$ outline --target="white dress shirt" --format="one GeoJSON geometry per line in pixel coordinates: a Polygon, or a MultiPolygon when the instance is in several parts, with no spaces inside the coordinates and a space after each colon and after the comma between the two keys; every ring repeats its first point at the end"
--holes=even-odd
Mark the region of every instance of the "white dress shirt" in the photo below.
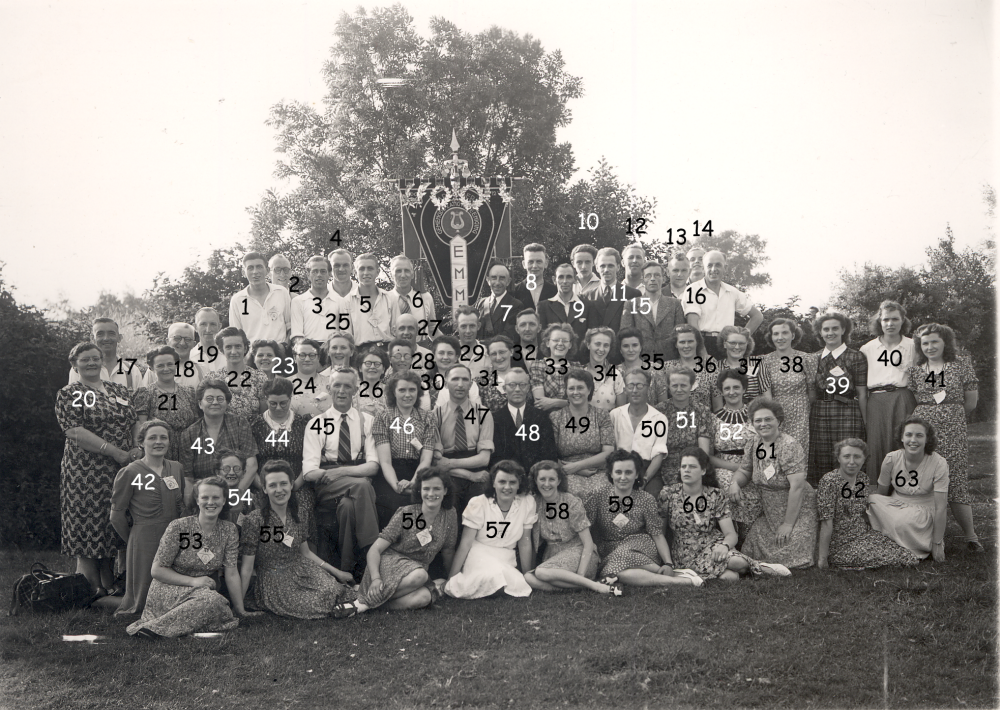
{"type": "Polygon", "coordinates": [[[249,286],[239,291],[231,297],[229,312],[229,325],[243,330],[246,336],[251,343],[257,340],[271,340],[281,343],[286,342],[290,323],[290,312],[291,302],[289,292],[281,287],[267,283],[269,291],[262,304],[249,294],[249,286]]]}
{"type": "MultiPolygon", "coordinates": [[[[331,464],[337,463],[339,447],[341,418],[343,413],[333,407],[312,419],[306,427],[303,443],[303,474],[321,468],[322,463],[331,464]],[[333,421],[334,427],[331,434],[326,434],[325,421],[333,421]],[[319,422],[318,426],[314,428],[314,422],[319,422]]],[[[371,431],[374,418],[369,414],[360,412],[353,407],[346,413],[349,426],[351,457],[352,462],[357,459],[363,448],[365,463],[378,463],[378,457],[371,431]]]]}
{"type": "Polygon", "coordinates": [[[346,319],[341,319],[341,313],[347,313],[347,303],[335,292],[330,289],[325,297],[320,297],[309,290],[291,300],[291,330],[290,337],[301,336],[323,343],[333,334],[339,332],[346,319]]]}
{"type": "MultiPolygon", "coordinates": [[[[644,460],[650,460],[658,454],[666,455],[668,451],[667,444],[667,430],[669,423],[665,415],[651,405],[647,405],[648,409],[637,427],[633,430],[630,416],[628,410],[630,405],[626,404],[611,410],[610,414],[614,430],[616,444],[617,448],[634,451],[640,455],[644,460]],[[656,426],[657,421],[662,421],[665,426],[661,429],[656,426]],[[647,434],[643,434],[643,425],[648,421],[647,434]],[[658,436],[654,433],[658,430],[663,431],[663,436],[658,436]]],[[[641,471],[640,476],[645,474],[641,471]]]]}
{"type": "Polygon", "coordinates": [[[699,315],[698,329],[704,332],[718,333],[727,325],[734,325],[736,312],[745,317],[749,315],[754,305],[747,294],[722,281],[718,295],[707,286],[704,279],[691,283],[681,301],[685,316],[692,313],[699,315]],[[695,303],[700,288],[706,302],[702,304],[695,303]],[[687,292],[690,291],[690,299],[687,292]]]}

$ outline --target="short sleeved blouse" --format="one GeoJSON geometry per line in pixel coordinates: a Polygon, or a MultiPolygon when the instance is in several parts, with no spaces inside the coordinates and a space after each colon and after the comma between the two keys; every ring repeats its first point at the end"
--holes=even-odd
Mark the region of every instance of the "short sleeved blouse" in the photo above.
{"type": "Polygon", "coordinates": [[[789,489],[788,476],[806,473],[805,455],[800,445],[791,437],[784,433],[780,433],[774,443],[773,456],[771,444],[765,444],[758,434],[754,434],[745,447],[743,459],[740,466],[741,470],[752,472],[752,480],[754,484],[771,489],[789,489]],[[756,454],[758,446],[764,451],[764,458],[759,458],[756,454]],[[773,471],[767,471],[773,465],[773,471]]]}
{"type": "Polygon", "coordinates": [[[471,498],[463,514],[463,526],[478,530],[475,540],[482,544],[492,547],[513,549],[526,531],[531,529],[538,520],[534,498],[529,495],[517,495],[506,515],[501,511],[494,498],[488,498],[485,494],[471,498]]]}
{"type": "Polygon", "coordinates": [[[878,481],[879,486],[892,486],[896,495],[915,496],[929,495],[936,492],[947,493],[950,479],[948,464],[944,458],[935,452],[925,456],[915,470],[906,465],[904,451],[900,449],[889,453],[883,461],[878,481]],[[897,477],[907,480],[905,485],[897,486],[897,477]]]}
{"type": "Polygon", "coordinates": [[[221,519],[216,522],[216,530],[212,533],[204,533],[196,515],[178,519],[171,522],[161,538],[155,559],[160,565],[187,576],[207,576],[224,567],[236,567],[239,549],[239,530],[235,524],[221,519]],[[201,558],[198,553],[205,551],[201,558]],[[181,549],[182,544],[187,547],[181,549]]]}
{"type": "Polygon", "coordinates": [[[592,456],[601,453],[603,446],[615,446],[614,430],[609,413],[605,410],[596,407],[590,404],[586,416],[590,422],[586,430],[576,421],[573,429],[566,428],[571,416],[569,407],[556,410],[550,413],[558,458],[564,459],[580,455],[592,456]]]}
{"type": "Polygon", "coordinates": [[[912,367],[908,370],[909,388],[914,394],[918,405],[956,404],[964,406],[965,398],[965,392],[978,390],[978,379],[969,359],[963,357],[949,362],[945,362],[942,374],[935,377],[935,385],[928,382],[929,371],[926,362],[922,365],[912,367]],[[933,398],[941,392],[945,391],[945,397],[940,403],[933,398]],[[940,383],[943,374],[945,384],[942,388],[940,383]]]}
{"type": "Polygon", "coordinates": [[[451,550],[456,546],[458,528],[457,515],[455,508],[441,510],[433,524],[426,529],[431,535],[431,541],[425,545],[417,537],[420,532],[414,524],[407,528],[403,526],[404,516],[415,521],[422,513],[422,504],[411,504],[399,508],[378,537],[390,543],[390,549],[423,565],[429,565],[442,549],[451,550]]]}
{"type": "Polygon", "coordinates": [[[397,408],[388,408],[375,415],[372,427],[372,438],[376,446],[386,444],[390,446],[392,458],[399,459],[418,460],[422,452],[428,450],[433,451],[439,438],[439,434],[435,418],[430,413],[415,407],[408,417],[403,417],[397,408]],[[413,428],[412,432],[408,433],[407,421],[413,428]],[[414,440],[420,443],[420,449],[414,444],[414,440]],[[400,423],[394,425],[398,418],[400,423]]]}
{"type": "Polygon", "coordinates": [[[582,530],[589,529],[590,523],[584,506],[581,500],[572,494],[560,491],[557,501],[553,503],[548,503],[539,495],[535,495],[536,507],[536,514],[541,539],[551,542],[560,543],[570,542],[577,537],[582,530]],[[566,513],[568,517],[562,517],[562,513],[566,513]]]}

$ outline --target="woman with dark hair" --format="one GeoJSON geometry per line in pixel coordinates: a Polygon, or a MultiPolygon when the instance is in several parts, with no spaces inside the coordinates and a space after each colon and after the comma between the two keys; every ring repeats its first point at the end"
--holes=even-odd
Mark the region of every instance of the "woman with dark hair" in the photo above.
{"type": "Polygon", "coordinates": [[[680,465],[680,481],[663,487],[659,495],[659,510],[671,533],[670,550],[675,563],[693,571],[703,579],[721,579],[734,582],[749,572],[756,574],[773,573],[777,566],[759,564],[751,558],[735,549],[738,539],[734,524],[730,517],[725,493],[719,489],[708,455],[699,447],[688,447],[679,453],[680,465]]]}
{"type": "Polygon", "coordinates": [[[293,346],[292,351],[296,369],[295,374],[287,377],[294,387],[291,397],[291,409],[297,416],[308,420],[330,409],[332,402],[328,388],[332,380],[332,375],[321,373],[322,345],[314,340],[303,338],[293,346]]]}
{"type": "MultiPolygon", "coordinates": [[[[743,397],[747,383],[747,376],[737,370],[722,370],[715,385],[722,394],[724,406],[713,413],[712,428],[712,447],[710,451],[710,458],[720,489],[728,493],[734,474],[739,468],[744,456],[744,446],[754,437],[749,418],[749,409],[743,397]]],[[[760,497],[752,481],[743,486],[740,502],[730,501],[730,516],[736,525],[740,540],[744,539],[749,526],[760,514],[760,497]]]]}
{"type": "Polygon", "coordinates": [[[580,363],[570,360],[577,349],[577,336],[572,326],[567,323],[553,323],[547,326],[540,337],[542,357],[528,363],[529,374],[535,406],[547,412],[567,407],[565,388],[565,376],[570,367],[580,367],[580,363]]]}
{"type": "Polygon", "coordinates": [[[205,380],[220,381],[228,387],[232,396],[228,411],[229,415],[237,415],[248,421],[265,409],[262,391],[268,379],[265,373],[247,366],[246,357],[250,344],[243,330],[230,326],[220,331],[215,338],[218,349],[225,357],[225,365],[206,373],[205,380]]]}
{"type": "Polygon", "coordinates": [[[61,543],[62,554],[77,557],[77,573],[82,573],[100,594],[113,585],[114,577],[111,564],[117,553],[115,531],[108,516],[115,476],[120,468],[142,457],[141,449],[132,447],[132,427],[137,417],[126,385],[101,380],[103,353],[95,343],[85,342],[73,347],[69,354],[69,360],[80,380],[63,387],[56,394],[55,415],[66,437],[60,475],[61,543]]]}
{"type": "MultiPolygon", "coordinates": [[[[179,434],[196,420],[199,415],[194,387],[179,384],[176,378],[177,367],[180,357],[176,350],[169,346],[161,346],[148,352],[145,357],[148,366],[155,376],[155,380],[152,384],[139,388],[133,396],[137,419],[133,429],[135,435],[146,421],[157,419],[166,423],[171,429],[171,448],[167,455],[169,460],[178,460],[179,434]]],[[[136,446],[140,445],[136,436],[136,446]]]]}
{"type": "Polygon", "coordinates": [[[630,586],[702,585],[702,578],[690,570],[674,569],[669,547],[665,538],[656,500],[641,488],[642,457],[637,452],[618,449],[607,456],[606,473],[609,484],[595,491],[584,504],[602,562],[601,582],[609,585],[618,581],[630,586]]]}
{"type": "MultiPolygon", "coordinates": [[[[746,375],[748,380],[744,396],[747,403],[760,396],[771,398],[771,377],[768,369],[761,359],[751,357],[755,347],[755,343],[749,330],[740,326],[725,325],[717,336],[719,349],[727,356],[718,362],[719,370],[734,369],[746,375]]],[[[716,391],[713,395],[712,410],[722,407],[722,400],[716,391]]]]}
{"type": "Polygon", "coordinates": [[[879,531],[872,529],[867,515],[869,486],[863,469],[868,452],[868,445],[860,439],[847,439],[836,444],[834,452],[840,468],[823,476],[817,494],[817,506],[820,523],[817,565],[821,570],[830,566],[851,569],[867,569],[885,566],[913,566],[920,561],[915,555],[879,531]]]}
{"type": "MultiPolygon", "coordinates": [[[[806,480],[805,455],[796,441],[779,429],[784,417],[782,405],[773,400],[758,397],[749,405],[749,415],[755,434],[746,446],[742,463],[733,476],[729,489],[730,502],[741,502],[743,487],[752,480],[760,496],[761,513],[752,524],[742,549],[745,554],[763,563],[776,563],[788,569],[811,567],[814,563],[817,531],[816,493],[806,480]]],[[[786,574],[789,570],[775,567],[779,574],[786,574]]]]}
{"type": "Polygon", "coordinates": [[[169,524],[160,541],[151,569],[152,581],[141,618],[127,627],[127,633],[151,639],[166,637],[173,638],[201,631],[226,631],[238,627],[238,617],[246,616],[239,573],[237,567],[239,532],[236,525],[220,518],[228,510],[227,485],[221,478],[212,476],[198,481],[192,486],[199,514],[175,520],[169,524]],[[212,575],[220,570],[224,571],[230,602],[215,590],[216,583],[212,575]]]}
{"type": "Polygon", "coordinates": [[[440,551],[446,569],[450,569],[453,562],[458,529],[457,515],[453,503],[453,487],[450,473],[435,467],[429,467],[418,470],[411,491],[413,503],[399,508],[367,553],[367,566],[360,586],[357,602],[340,605],[333,614],[338,618],[346,618],[383,605],[392,610],[418,609],[428,606],[440,597],[442,584],[429,580],[429,567],[440,551]]]}
{"type": "Polygon", "coordinates": [[[471,370],[479,375],[472,378],[477,381],[479,397],[483,405],[495,413],[508,404],[504,387],[506,374],[510,371],[512,364],[511,360],[514,347],[513,341],[505,335],[496,335],[486,343],[486,349],[489,365],[470,364],[471,370]]]}
{"type": "Polygon", "coordinates": [[[823,350],[815,354],[816,366],[815,386],[818,399],[812,404],[810,418],[809,462],[807,479],[811,486],[817,485],[821,477],[838,466],[832,454],[835,443],[847,438],[864,438],[866,433],[865,425],[868,369],[867,357],[847,345],[852,328],[852,322],[842,313],[830,311],[815,317],[814,331],[824,343],[823,350]]]}
{"type": "Polygon", "coordinates": [[[589,354],[588,361],[583,369],[593,377],[594,385],[591,400],[592,406],[608,411],[626,403],[623,373],[618,372],[608,357],[617,346],[617,339],[613,329],[602,326],[586,330],[584,338],[584,351],[589,354]]]}
{"type": "Polygon", "coordinates": [[[909,389],[914,392],[917,405],[912,414],[926,420],[936,430],[939,443],[938,453],[947,461],[949,473],[948,499],[953,514],[963,530],[969,551],[984,552],[975,529],[968,485],[968,448],[967,415],[976,408],[978,401],[978,380],[969,357],[957,357],[955,333],[949,326],[932,323],[919,327],[915,335],[915,365],[908,370],[909,389]]]}
{"type": "Polygon", "coordinates": [[[890,538],[923,560],[930,554],[935,562],[945,562],[943,539],[947,521],[947,505],[949,494],[949,466],[946,460],[935,451],[938,441],[933,425],[916,415],[912,415],[904,421],[901,431],[902,448],[889,454],[882,463],[877,494],[868,497],[869,506],[868,514],[872,527],[890,538]]]}
{"type": "Polygon", "coordinates": [[[906,317],[906,309],[895,301],[882,301],[867,327],[876,337],[861,346],[860,351],[868,361],[868,409],[865,419],[868,446],[872,449],[868,460],[868,478],[873,487],[878,479],[879,469],[885,456],[899,445],[896,436],[900,425],[912,412],[917,402],[909,388],[908,370],[913,366],[914,350],[912,339],[905,336],[910,330],[910,319],[906,317]]]}
{"type": "Polygon", "coordinates": [[[245,515],[260,506],[264,496],[259,490],[240,492],[239,487],[246,465],[246,457],[239,452],[226,448],[216,450],[217,466],[216,475],[224,480],[228,486],[227,499],[230,508],[220,518],[239,525],[241,516],[245,515]]]}
{"type": "MultiPolygon", "coordinates": [[[[689,370],[695,373],[696,379],[691,388],[691,398],[694,403],[710,410],[712,406],[712,396],[718,371],[718,363],[711,359],[707,360],[699,355],[703,348],[703,336],[699,330],[690,325],[682,324],[675,327],[671,337],[674,348],[678,353],[678,359],[666,361],[662,374],[666,377],[671,371],[689,370]]],[[[654,373],[657,362],[652,363],[654,373]]],[[[666,400],[661,400],[658,404],[666,400]]]]}
{"type": "Polygon", "coordinates": [[[439,435],[435,416],[416,407],[420,391],[420,378],[413,370],[395,373],[385,385],[386,409],[376,415],[371,429],[381,468],[381,475],[376,474],[372,482],[375,492],[380,527],[385,528],[397,510],[410,502],[409,490],[413,483],[413,477],[418,469],[430,466],[439,435]]]}
{"type": "Polygon", "coordinates": [[[286,374],[290,371],[285,366],[281,356],[283,352],[278,343],[272,340],[255,340],[250,347],[249,367],[262,372],[270,381],[280,374],[286,374]]]}
{"type": "Polygon", "coordinates": [[[254,510],[243,519],[240,549],[242,557],[240,576],[244,597],[250,589],[249,604],[251,608],[291,618],[316,619],[330,615],[338,604],[355,599],[355,593],[346,585],[353,584],[352,574],[337,569],[314,554],[308,544],[315,528],[311,523],[312,510],[300,508],[293,493],[293,470],[287,461],[276,459],[263,464],[261,474],[266,498],[262,508],[254,510]],[[251,589],[251,577],[255,570],[256,578],[251,589]]]}
{"type": "Polygon", "coordinates": [[[606,457],[614,448],[614,432],[609,413],[592,405],[590,401],[594,390],[593,378],[588,371],[573,367],[566,375],[566,394],[569,405],[550,414],[557,452],[562,469],[567,476],[569,492],[583,500],[592,492],[603,485],[603,471],[606,457]]]}
{"type": "Polygon", "coordinates": [[[654,406],[667,400],[668,396],[666,380],[664,376],[665,365],[661,354],[655,359],[648,353],[644,352],[645,345],[642,333],[639,329],[632,327],[619,329],[618,336],[619,350],[623,360],[622,364],[617,367],[618,376],[624,383],[625,376],[631,372],[642,369],[646,371],[651,377],[648,400],[654,406]]]}
{"type": "Polygon", "coordinates": [[[765,367],[770,376],[773,398],[782,404],[785,411],[784,431],[799,443],[805,453],[809,451],[809,419],[812,403],[815,399],[816,359],[805,352],[796,349],[803,337],[803,331],[792,318],[774,318],[764,332],[766,342],[774,348],[774,352],[764,355],[760,364],[765,367]]]}
{"type": "Polygon", "coordinates": [[[137,614],[142,613],[151,581],[150,569],[162,536],[170,522],[183,514],[183,478],[179,462],[166,460],[174,432],[166,422],[153,418],[141,426],[136,439],[145,452],[143,458],[133,462],[119,471],[114,481],[111,499],[111,523],[121,538],[127,542],[125,594],[115,615],[137,614]],[[131,528],[126,517],[126,511],[132,516],[131,528]]]}
{"type": "Polygon", "coordinates": [[[383,377],[388,369],[390,363],[388,355],[385,350],[375,345],[370,345],[360,353],[359,386],[354,396],[354,405],[358,410],[374,416],[385,409],[385,386],[383,382],[383,377]]]}
{"type": "Polygon", "coordinates": [[[524,576],[533,589],[548,591],[583,588],[605,594],[621,595],[622,591],[619,584],[606,584],[593,581],[599,565],[596,546],[590,533],[590,524],[584,507],[579,498],[567,491],[567,476],[561,465],[554,461],[544,460],[534,464],[529,472],[530,488],[535,497],[537,522],[533,531],[533,546],[537,550],[542,539],[547,543],[542,562],[524,576]]]}
{"type": "Polygon", "coordinates": [[[450,568],[449,578],[444,589],[447,594],[455,598],[473,599],[488,596],[502,589],[510,596],[527,597],[532,592],[522,573],[528,571],[533,559],[531,532],[537,518],[534,500],[528,492],[525,472],[517,462],[502,459],[491,467],[486,493],[472,498],[463,513],[463,529],[462,538],[450,568]],[[516,569],[515,546],[520,554],[521,572],[516,569]]]}

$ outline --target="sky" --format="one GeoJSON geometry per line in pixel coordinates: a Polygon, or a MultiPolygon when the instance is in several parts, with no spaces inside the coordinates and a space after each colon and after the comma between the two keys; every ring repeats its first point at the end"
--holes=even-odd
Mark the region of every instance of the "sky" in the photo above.
{"type": "MultiPolygon", "coordinates": [[[[574,119],[557,137],[572,144],[580,177],[604,156],[639,193],[659,200],[651,235],[711,218],[715,230],[731,229],[767,239],[773,285],[751,293],[759,303],[772,306],[797,293],[805,306],[827,304],[838,270],[867,262],[918,266],[950,223],[959,246],[978,244],[988,233],[981,186],[996,184],[995,13],[987,2],[854,1],[574,2],[404,3],[424,36],[432,15],[442,15],[470,33],[496,25],[536,37],[548,51],[561,50],[568,73],[582,77],[585,94],[569,103],[574,119]]],[[[40,306],[66,298],[75,308],[91,305],[102,291],[142,293],[160,270],[174,276],[215,248],[245,242],[251,224],[247,211],[266,190],[290,187],[275,178],[275,132],[265,124],[270,107],[283,99],[321,104],[326,91],[320,74],[339,14],[356,10],[357,2],[49,2],[0,0],[0,218],[3,224],[3,277],[20,303],[40,306]]]]}

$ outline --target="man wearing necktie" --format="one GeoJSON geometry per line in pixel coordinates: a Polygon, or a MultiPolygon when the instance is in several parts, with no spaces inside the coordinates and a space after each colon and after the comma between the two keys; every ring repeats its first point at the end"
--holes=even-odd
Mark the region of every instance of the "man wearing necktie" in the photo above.
{"type": "Polygon", "coordinates": [[[537,243],[532,243],[524,246],[523,251],[523,266],[526,272],[526,279],[514,285],[512,292],[512,296],[523,304],[525,308],[532,308],[537,310],[539,303],[555,295],[557,290],[555,285],[551,282],[546,280],[545,273],[548,263],[548,258],[545,245],[537,243]]]}
{"type": "Polygon", "coordinates": [[[517,337],[516,328],[516,317],[523,309],[523,305],[509,293],[510,274],[508,269],[503,264],[496,264],[489,269],[488,280],[491,293],[480,300],[477,306],[480,313],[478,339],[484,342],[497,335],[505,335],[513,340],[517,337]]]}
{"type": "Polygon", "coordinates": [[[414,274],[414,269],[412,261],[404,255],[397,255],[390,260],[389,271],[394,284],[395,288],[387,294],[390,300],[390,308],[394,322],[400,315],[411,314],[419,321],[427,321],[427,333],[432,332],[433,328],[429,323],[436,318],[434,301],[430,293],[415,291],[412,286],[414,274]]]}
{"type": "MultiPolygon", "coordinates": [[[[624,285],[618,281],[621,264],[621,256],[617,250],[611,247],[605,247],[598,251],[596,263],[601,280],[599,285],[583,297],[592,302],[595,315],[590,327],[607,326],[616,333],[622,328],[622,314],[626,306],[632,311],[632,300],[642,296],[639,290],[624,285]]],[[[620,352],[614,350],[608,357],[613,364],[620,364],[622,361],[620,352]]]]}
{"type": "Polygon", "coordinates": [[[504,391],[507,396],[507,404],[494,412],[494,423],[493,440],[495,448],[490,465],[505,459],[514,460],[527,470],[537,461],[548,458],[555,458],[555,440],[551,420],[547,413],[537,408],[530,399],[530,380],[526,371],[520,367],[512,367],[504,377],[504,391]]]}

